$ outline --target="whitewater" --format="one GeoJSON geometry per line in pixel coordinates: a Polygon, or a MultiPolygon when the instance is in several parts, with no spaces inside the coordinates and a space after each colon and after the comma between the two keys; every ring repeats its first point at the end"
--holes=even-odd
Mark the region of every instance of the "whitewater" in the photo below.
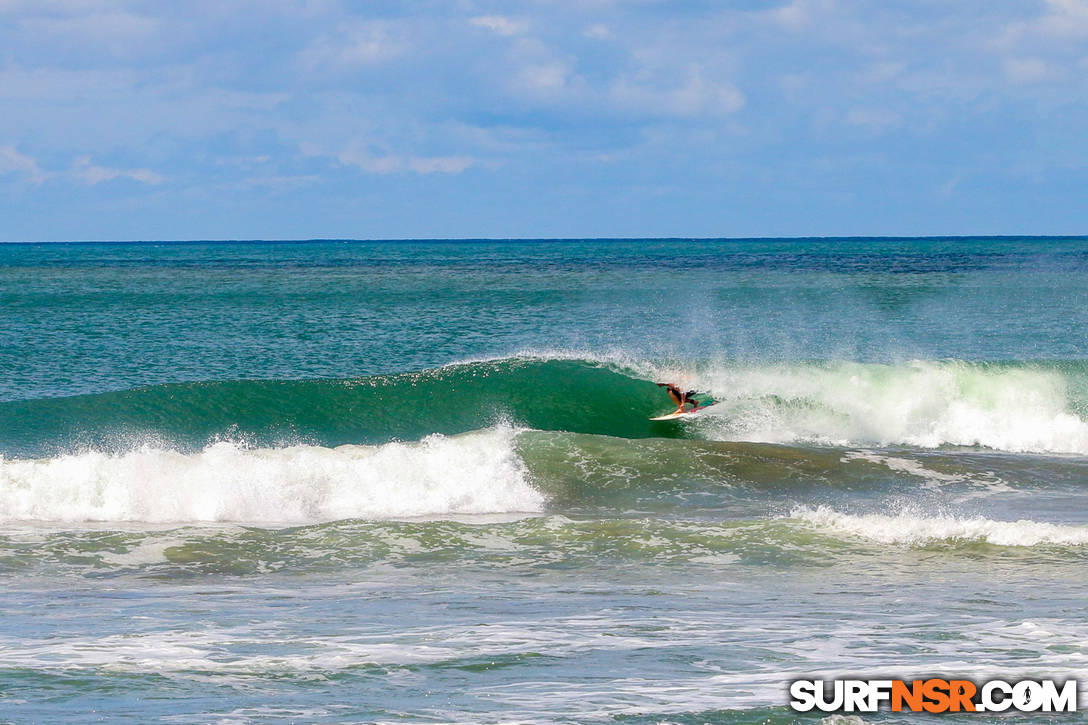
{"type": "Polygon", "coordinates": [[[542,496],[527,483],[524,465],[512,450],[513,430],[498,430],[464,435],[454,439],[435,434],[418,442],[330,448],[315,446],[293,446],[271,449],[249,449],[230,442],[218,442],[195,454],[145,447],[113,456],[97,451],[40,460],[0,461],[0,520],[194,522],[228,522],[295,523],[365,517],[378,518],[541,510],[542,496]]]}
{"type": "MultiPolygon", "coordinates": [[[[0,607],[0,720],[162,722],[808,722],[785,707],[789,680],[814,676],[1088,677],[1083,572],[1088,553],[1088,240],[1081,238],[370,242],[0,245],[0,607]],[[674,382],[718,404],[685,421],[650,421],[670,409],[663,382],[674,382]]],[[[923,722],[909,715],[880,714],[864,722],[923,722]]]]}

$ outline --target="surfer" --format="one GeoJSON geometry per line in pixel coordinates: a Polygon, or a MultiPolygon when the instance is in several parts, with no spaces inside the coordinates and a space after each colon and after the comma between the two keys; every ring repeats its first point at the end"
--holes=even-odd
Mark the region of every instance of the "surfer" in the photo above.
{"type": "Polygon", "coordinates": [[[679,387],[672,383],[657,383],[658,387],[666,387],[668,393],[670,397],[678,406],[675,414],[685,413],[684,406],[688,403],[692,404],[692,411],[696,410],[700,407],[700,403],[692,397],[698,393],[695,391],[689,391],[685,392],[679,387]]]}

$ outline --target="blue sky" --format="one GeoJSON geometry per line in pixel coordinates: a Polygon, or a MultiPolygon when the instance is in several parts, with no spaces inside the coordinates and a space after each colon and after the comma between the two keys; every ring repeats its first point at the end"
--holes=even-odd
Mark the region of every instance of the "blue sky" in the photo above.
{"type": "Polygon", "coordinates": [[[497,2],[278,0],[168,3],[113,0],[0,0],[0,236],[1,240],[503,237],[775,236],[1088,233],[1088,0],[914,0],[822,0],[703,2],[612,0],[497,2]]]}

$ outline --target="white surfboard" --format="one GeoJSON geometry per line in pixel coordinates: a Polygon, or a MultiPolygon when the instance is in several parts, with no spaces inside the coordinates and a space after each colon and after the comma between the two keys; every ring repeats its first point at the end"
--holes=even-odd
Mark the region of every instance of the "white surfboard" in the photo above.
{"type": "Polygon", "coordinates": [[[708,404],[700,406],[696,409],[680,413],[675,412],[670,414],[648,418],[652,421],[665,421],[681,419],[694,417],[700,415],[704,410],[717,404],[717,402],[713,402],[708,404]]]}

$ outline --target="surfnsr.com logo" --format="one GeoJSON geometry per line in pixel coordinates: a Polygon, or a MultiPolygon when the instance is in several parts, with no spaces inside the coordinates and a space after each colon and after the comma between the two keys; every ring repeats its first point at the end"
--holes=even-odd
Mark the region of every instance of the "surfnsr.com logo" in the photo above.
{"type": "Polygon", "coordinates": [[[977,684],[969,680],[932,678],[924,680],[873,679],[795,680],[789,687],[791,709],[800,712],[808,711],[875,713],[884,708],[896,712],[1001,712],[1009,710],[1024,712],[1073,712],[1077,710],[1077,681],[1023,680],[1012,682],[992,680],[977,684]]]}

